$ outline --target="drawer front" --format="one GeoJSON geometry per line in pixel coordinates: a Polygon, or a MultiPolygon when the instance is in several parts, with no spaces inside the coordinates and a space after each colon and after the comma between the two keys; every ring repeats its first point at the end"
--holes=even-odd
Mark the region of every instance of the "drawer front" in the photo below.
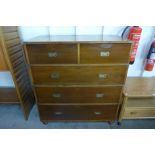
{"type": "Polygon", "coordinates": [[[29,60],[31,64],[76,64],[77,62],[77,45],[75,44],[31,44],[29,45],[30,44],[26,45],[28,54],[29,60]]]}
{"type": "Polygon", "coordinates": [[[39,105],[39,108],[41,120],[47,120],[45,121],[56,120],[108,120],[114,120],[116,119],[117,105],[96,105],[98,106],[90,105],[85,106],[87,105],[82,106],[76,105],[39,105]]]}
{"type": "Polygon", "coordinates": [[[126,108],[125,111],[123,118],[131,119],[142,118],[155,118],[155,108],[126,108]]]}
{"type": "Polygon", "coordinates": [[[107,84],[105,85],[112,84],[124,84],[124,80],[126,76],[127,66],[82,66],[83,67],[78,66],[70,67],[62,66],[58,66],[48,67],[44,66],[40,67],[32,66],[32,72],[35,84],[80,84],[89,84],[87,85],[94,84],[107,84]]]}
{"type": "Polygon", "coordinates": [[[126,107],[139,108],[140,108],[155,107],[155,97],[149,97],[143,98],[139,97],[141,98],[128,98],[126,105],[126,107]]]}
{"type": "Polygon", "coordinates": [[[40,103],[119,103],[120,95],[122,89],[123,88],[119,86],[117,87],[101,87],[97,88],[93,87],[37,87],[35,88],[39,104],[40,103]]]}
{"type": "Polygon", "coordinates": [[[91,44],[84,43],[80,45],[80,53],[81,63],[86,64],[92,64],[90,63],[97,64],[102,64],[107,63],[105,64],[112,63],[128,63],[129,61],[129,56],[131,45],[132,44],[126,43],[122,43],[124,44],[118,43],[109,44],[105,43],[91,44]]]}

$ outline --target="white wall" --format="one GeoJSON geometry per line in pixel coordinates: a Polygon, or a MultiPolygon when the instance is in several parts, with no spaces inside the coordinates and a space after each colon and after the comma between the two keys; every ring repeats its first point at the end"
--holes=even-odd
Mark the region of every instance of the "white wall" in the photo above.
{"type": "MultiPolygon", "coordinates": [[[[22,40],[25,41],[33,38],[40,35],[74,35],[87,34],[106,35],[116,35],[121,36],[122,32],[125,27],[123,26],[91,26],[83,27],[79,26],[75,27],[76,26],[64,27],[59,26],[55,27],[46,26],[44,27],[30,27],[20,26],[20,28],[19,28],[22,40]]],[[[140,42],[137,54],[135,63],[132,65],[130,65],[128,72],[128,76],[144,76],[146,77],[155,76],[155,68],[154,66],[154,70],[151,72],[144,71],[144,62],[152,41],[155,35],[155,27],[151,26],[141,26],[143,30],[142,33],[140,42]]],[[[6,77],[0,82],[0,86],[8,85],[12,86],[11,78],[9,74],[5,74],[3,77],[6,77]]],[[[0,79],[2,79],[2,75],[5,73],[1,73],[0,79]]]]}
{"type": "Polygon", "coordinates": [[[54,35],[75,35],[76,33],[76,27],[72,26],[68,27],[62,27],[58,26],[60,27],[56,26],[58,27],[49,27],[49,34],[54,35]]]}
{"type": "Polygon", "coordinates": [[[12,79],[11,73],[9,72],[0,72],[0,87],[14,87],[14,83],[12,79]]]}
{"type": "Polygon", "coordinates": [[[21,37],[23,41],[28,40],[35,37],[39,35],[45,35],[49,33],[49,27],[36,27],[32,26],[28,27],[20,26],[19,28],[21,35],[21,37]]]}
{"type": "MultiPolygon", "coordinates": [[[[152,41],[155,35],[155,27],[151,26],[141,26],[143,30],[142,31],[141,39],[140,40],[139,47],[137,52],[136,59],[135,63],[132,65],[130,65],[128,72],[128,76],[132,77],[135,76],[155,76],[155,68],[154,66],[154,70],[151,72],[144,71],[144,65],[145,59],[147,55],[149,49],[152,41]]],[[[122,32],[125,27],[121,26],[115,27],[108,26],[104,27],[104,35],[109,35],[109,34],[113,35],[117,35],[121,36],[122,32]]]]}

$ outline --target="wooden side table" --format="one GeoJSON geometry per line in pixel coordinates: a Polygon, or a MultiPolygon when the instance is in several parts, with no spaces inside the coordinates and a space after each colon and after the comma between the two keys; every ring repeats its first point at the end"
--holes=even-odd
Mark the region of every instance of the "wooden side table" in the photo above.
{"type": "Polygon", "coordinates": [[[130,78],[127,78],[127,79],[123,95],[122,107],[121,108],[119,117],[119,121],[120,123],[122,119],[142,119],[147,118],[145,119],[151,118],[155,118],[155,77],[143,78],[145,77],[134,77],[130,78]]]}

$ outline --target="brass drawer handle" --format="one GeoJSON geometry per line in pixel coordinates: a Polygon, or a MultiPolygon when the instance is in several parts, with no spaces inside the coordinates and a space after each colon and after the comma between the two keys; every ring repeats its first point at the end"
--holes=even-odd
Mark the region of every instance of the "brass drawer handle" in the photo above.
{"type": "Polygon", "coordinates": [[[59,79],[60,76],[59,73],[52,73],[51,76],[52,79],[59,79]]]}
{"type": "Polygon", "coordinates": [[[101,57],[106,57],[110,56],[110,52],[108,51],[101,51],[100,54],[101,57]]]}
{"type": "Polygon", "coordinates": [[[100,98],[104,97],[104,94],[102,93],[97,93],[96,96],[96,98],[100,98]]]}
{"type": "Polygon", "coordinates": [[[51,52],[48,52],[48,57],[51,58],[59,56],[57,55],[59,54],[55,51],[51,52]]]}
{"type": "Polygon", "coordinates": [[[60,98],[61,96],[61,94],[59,93],[54,93],[51,95],[55,98],[60,98]]]}
{"type": "Polygon", "coordinates": [[[101,48],[105,48],[108,49],[112,47],[112,44],[105,44],[107,43],[103,44],[102,43],[101,48]]]}
{"type": "Polygon", "coordinates": [[[64,113],[62,112],[58,112],[60,111],[56,112],[55,111],[55,115],[62,115],[64,113]]]}
{"type": "Polygon", "coordinates": [[[99,111],[93,113],[96,115],[101,115],[103,113],[101,112],[97,112],[99,111]]]}
{"type": "Polygon", "coordinates": [[[99,73],[101,74],[98,75],[99,79],[103,79],[107,78],[108,75],[106,74],[99,73]]]}

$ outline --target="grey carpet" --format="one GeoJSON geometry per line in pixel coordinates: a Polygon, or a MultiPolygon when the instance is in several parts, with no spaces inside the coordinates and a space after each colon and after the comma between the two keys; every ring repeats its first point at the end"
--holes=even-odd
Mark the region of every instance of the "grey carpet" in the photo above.
{"type": "Polygon", "coordinates": [[[21,108],[19,105],[7,105],[1,104],[0,107],[0,128],[3,129],[154,129],[155,127],[155,119],[135,120],[123,120],[121,125],[119,127],[116,123],[112,123],[111,125],[105,122],[53,122],[49,123],[46,125],[42,124],[39,119],[38,112],[36,106],[34,106],[32,110],[28,121],[25,121],[22,113],[21,108]]]}

